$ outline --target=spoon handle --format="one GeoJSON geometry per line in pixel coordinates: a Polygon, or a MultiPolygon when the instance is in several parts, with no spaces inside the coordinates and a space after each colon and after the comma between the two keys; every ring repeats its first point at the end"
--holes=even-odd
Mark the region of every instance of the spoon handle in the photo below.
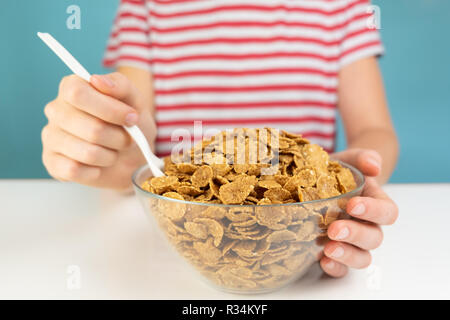
{"type": "MultiPolygon", "coordinates": [[[[88,82],[90,82],[91,75],[73,56],[70,52],[66,49],[52,36],[48,33],[44,33],[38,32],[37,34],[46,45],[67,65],[72,72],[88,82]]],[[[153,154],[143,133],[137,126],[128,127],[124,126],[125,130],[129,133],[140,149],[149,165],[150,168],[154,176],[164,176],[164,173],[160,169],[164,164],[162,160],[153,154]]]]}
{"type": "Polygon", "coordinates": [[[85,80],[89,82],[91,76],[87,70],[76,60],[70,52],[66,49],[54,38],[48,33],[44,33],[38,32],[37,34],[40,39],[63,61],[72,72],[85,80]]]}
{"type": "Polygon", "coordinates": [[[136,125],[131,127],[124,127],[127,132],[132,136],[134,140],[140,149],[144,156],[153,174],[153,176],[157,177],[164,176],[164,173],[160,169],[164,164],[162,160],[154,155],[150,148],[146,139],[144,135],[140,129],[136,125]]]}

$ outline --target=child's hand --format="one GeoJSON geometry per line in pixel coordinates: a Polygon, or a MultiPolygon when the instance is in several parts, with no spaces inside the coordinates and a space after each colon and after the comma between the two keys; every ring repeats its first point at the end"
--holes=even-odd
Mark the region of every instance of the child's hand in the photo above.
{"type": "Polygon", "coordinates": [[[371,255],[369,251],[380,246],[383,239],[383,234],[379,225],[390,225],[394,223],[398,216],[398,209],[396,205],[384,192],[374,178],[380,174],[381,168],[381,156],[376,152],[371,150],[357,149],[352,149],[333,155],[333,158],[341,160],[359,169],[366,177],[366,184],[361,196],[352,198],[347,205],[347,212],[352,216],[362,221],[359,222],[354,220],[341,220],[333,222],[329,227],[328,231],[328,235],[331,240],[324,246],[324,256],[320,262],[322,269],[331,276],[336,277],[342,277],[347,273],[348,267],[355,268],[364,268],[370,265],[371,261],[371,255]]]}
{"type": "Polygon", "coordinates": [[[149,141],[153,140],[156,134],[156,127],[152,116],[146,108],[139,91],[127,77],[117,72],[103,76],[93,75],[90,84],[75,75],[67,76],[61,81],[57,98],[45,106],[45,114],[48,119],[48,124],[42,129],[43,155],[43,162],[50,175],[59,180],[70,181],[92,186],[116,189],[127,189],[131,184],[131,174],[141,164],[145,163],[138,149],[121,125],[134,125],[138,123],[149,141]]]}

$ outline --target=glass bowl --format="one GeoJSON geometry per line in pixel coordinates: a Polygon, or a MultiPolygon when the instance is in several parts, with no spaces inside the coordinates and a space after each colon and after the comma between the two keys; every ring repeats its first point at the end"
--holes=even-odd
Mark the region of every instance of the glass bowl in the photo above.
{"type": "Polygon", "coordinates": [[[133,176],[133,184],[137,195],[144,207],[145,211],[158,226],[166,238],[181,256],[186,260],[213,286],[228,292],[247,294],[262,293],[276,290],[298,279],[308,271],[312,264],[319,260],[323,246],[328,241],[327,228],[334,220],[350,218],[345,211],[348,200],[361,194],[365,182],[364,177],[356,168],[341,162],[342,166],[350,169],[358,186],[350,192],[331,198],[297,203],[262,205],[235,205],[213,204],[184,201],[165,197],[151,193],[141,188],[143,182],[152,175],[149,168],[144,166],[137,170],[133,176]]]}

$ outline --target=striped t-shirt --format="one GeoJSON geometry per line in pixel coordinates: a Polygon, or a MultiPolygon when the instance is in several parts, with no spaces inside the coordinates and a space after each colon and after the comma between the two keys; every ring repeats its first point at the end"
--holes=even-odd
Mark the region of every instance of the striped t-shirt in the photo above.
{"type": "Polygon", "coordinates": [[[154,81],[155,106],[158,131],[156,143],[156,153],[161,156],[167,155],[178,141],[174,141],[172,135],[178,128],[188,129],[194,137],[194,121],[201,121],[203,130],[214,129],[222,130],[238,127],[272,127],[302,134],[313,142],[319,144],[329,151],[334,149],[336,127],[337,81],[340,68],[361,58],[382,54],[383,50],[378,31],[373,27],[369,0],[121,0],[103,63],[108,67],[131,66],[151,71],[154,81]]]}

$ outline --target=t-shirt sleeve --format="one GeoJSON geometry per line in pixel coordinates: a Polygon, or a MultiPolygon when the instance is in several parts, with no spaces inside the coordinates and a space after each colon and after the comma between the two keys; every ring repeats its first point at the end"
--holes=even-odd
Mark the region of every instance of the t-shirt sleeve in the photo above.
{"type": "Polygon", "coordinates": [[[350,0],[347,11],[347,15],[346,26],[340,46],[340,53],[339,62],[341,68],[358,60],[373,56],[380,56],[384,54],[384,48],[381,41],[377,23],[379,12],[376,7],[371,5],[370,0],[350,0]]]}
{"type": "Polygon", "coordinates": [[[121,0],[118,9],[116,17],[114,21],[103,60],[103,66],[110,68],[115,68],[121,66],[131,66],[150,71],[151,67],[151,50],[149,20],[149,11],[145,4],[145,0],[121,0]]]}

